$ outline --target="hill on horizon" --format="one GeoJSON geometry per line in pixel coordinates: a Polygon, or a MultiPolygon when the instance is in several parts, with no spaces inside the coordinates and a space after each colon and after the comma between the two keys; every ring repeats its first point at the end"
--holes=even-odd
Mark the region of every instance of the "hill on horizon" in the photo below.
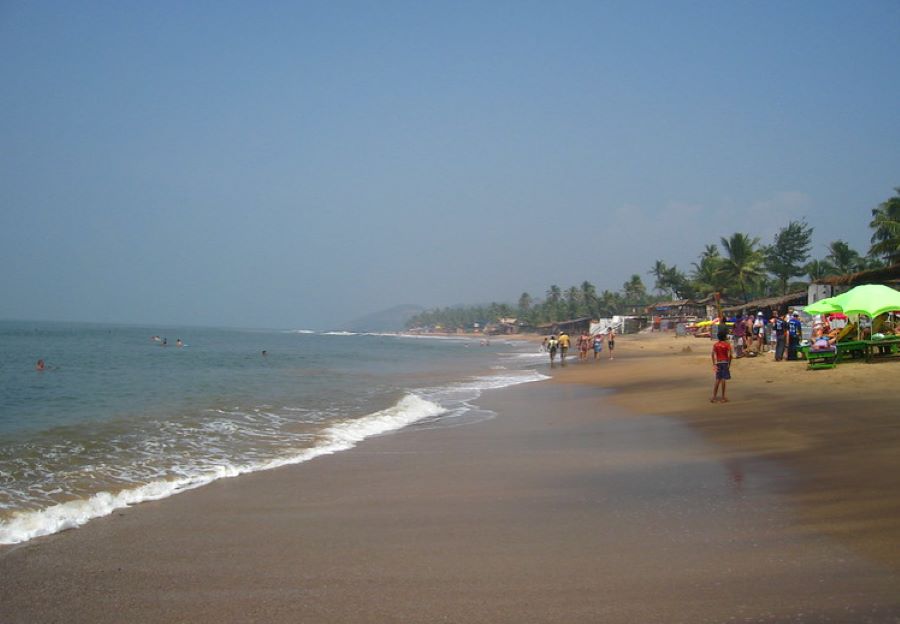
{"type": "Polygon", "coordinates": [[[387,309],[362,316],[342,324],[339,329],[347,331],[360,332],[398,332],[406,328],[406,322],[415,315],[425,311],[424,307],[412,304],[402,304],[387,309]]]}

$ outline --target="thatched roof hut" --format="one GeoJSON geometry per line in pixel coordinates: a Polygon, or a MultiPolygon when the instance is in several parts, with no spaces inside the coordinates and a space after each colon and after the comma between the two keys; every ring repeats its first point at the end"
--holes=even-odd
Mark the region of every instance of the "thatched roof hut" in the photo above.
{"type": "Polygon", "coordinates": [[[796,291],[782,296],[762,298],[754,300],[738,305],[731,306],[723,308],[723,313],[727,315],[737,314],[744,310],[749,313],[761,310],[782,310],[789,306],[802,306],[807,304],[808,295],[806,291],[796,291]]]}
{"type": "Polygon", "coordinates": [[[851,287],[866,284],[876,284],[895,285],[900,284],[900,263],[891,266],[869,270],[838,276],[830,276],[815,280],[814,283],[828,285],[834,287],[851,287]]]}

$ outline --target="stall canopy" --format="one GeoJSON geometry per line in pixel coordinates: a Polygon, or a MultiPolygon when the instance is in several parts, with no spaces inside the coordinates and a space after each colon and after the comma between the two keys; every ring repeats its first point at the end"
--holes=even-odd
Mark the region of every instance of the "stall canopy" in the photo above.
{"type": "MultiPolygon", "coordinates": [[[[827,303],[832,306],[836,306],[840,310],[826,310],[826,312],[841,311],[845,314],[863,314],[872,318],[888,312],[900,310],[900,292],[888,286],[873,284],[856,287],[840,295],[817,302],[817,304],[827,303]]],[[[811,312],[808,306],[805,311],[811,312]]]]}

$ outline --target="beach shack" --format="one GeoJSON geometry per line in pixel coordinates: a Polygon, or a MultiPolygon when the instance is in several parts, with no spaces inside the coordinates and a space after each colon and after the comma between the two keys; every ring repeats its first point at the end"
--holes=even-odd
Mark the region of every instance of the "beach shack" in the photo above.
{"type": "Polygon", "coordinates": [[[677,323],[693,321],[704,317],[706,310],[705,306],[691,299],[681,299],[681,300],[657,302],[647,307],[646,312],[653,320],[653,329],[659,331],[674,330],[677,323]]]}
{"type": "Polygon", "coordinates": [[[734,316],[740,314],[755,314],[761,311],[766,318],[770,318],[773,313],[784,313],[788,307],[801,306],[807,305],[808,295],[806,291],[797,291],[780,296],[763,298],[752,300],[745,303],[723,307],[723,313],[728,317],[734,316]]]}
{"type": "Polygon", "coordinates": [[[555,334],[564,331],[570,335],[576,335],[589,330],[592,321],[591,317],[584,317],[580,318],[542,324],[537,327],[540,334],[555,334]]]}
{"type": "Polygon", "coordinates": [[[896,289],[900,289],[900,263],[890,266],[837,276],[827,276],[814,281],[810,285],[808,291],[809,305],[822,299],[841,294],[856,286],[868,284],[880,284],[890,286],[896,289]]]}

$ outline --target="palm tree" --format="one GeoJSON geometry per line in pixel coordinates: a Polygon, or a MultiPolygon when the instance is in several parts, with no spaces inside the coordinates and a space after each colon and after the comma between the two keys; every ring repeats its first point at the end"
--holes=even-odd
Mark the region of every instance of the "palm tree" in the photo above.
{"type": "Polygon", "coordinates": [[[597,307],[597,295],[596,288],[593,284],[586,280],[582,282],[580,289],[580,295],[586,315],[594,315],[597,307]]]}
{"type": "Polygon", "coordinates": [[[629,280],[623,284],[623,297],[626,304],[635,306],[644,305],[647,299],[647,295],[646,288],[641,278],[638,274],[633,274],[629,280]]]}
{"type": "Polygon", "coordinates": [[[550,286],[546,294],[545,310],[546,309],[545,315],[548,321],[557,321],[562,319],[562,292],[559,286],[554,284],[550,286]]]}
{"type": "Polygon", "coordinates": [[[518,307],[520,314],[525,315],[530,310],[533,303],[533,299],[528,292],[523,292],[520,296],[518,302],[518,307]]]}
{"type": "Polygon", "coordinates": [[[757,248],[759,237],[752,238],[742,233],[734,233],[730,239],[721,238],[721,243],[727,255],[722,259],[722,274],[730,281],[738,285],[744,301],[748,301],[747,287],[765,276],[762,267],[764,260],[763,253],[757,248]]]}
{"type": "Polygon", "coordinates": [[[668,269],[664,261],[657,259],[648,274],[653,275],[655,279],[654,287],[658,294],[663,294],[665,289],[663,287],[665,280],[666,273],[668,269]]]}
{"type": "Polygon", "coordinates": [[[811,281],[816,281],[827,276],[836,274],[835,267],[826,260],[812,260],[806,265],[805,270],[811,281]]]}
{"type": "Polygon", "coordinates": [[[837,240],[830,243],[828,247],[829,254],[825,257],[831,265],[838,273],[842,275],[861,270],[862,259],[859,253],[854,250],[845,242],[841,240],[837,240]]]}
{"type": "Polygon", "coordinates": [[[714,255],[709,255],[704,252],[699,259],[700,263],[691,263],[694,268],[691,274],[695,289],[703,293],[717,292],[723,289],[722,259],[717,253],[714,255]]]}
{"type": "Polygon", "coordinates": [[[612,292],[608,290],[604,290],[599,297],[598,306],[598,311],[601,316],[608,317],[616,315],[619,311],[622,305],[621,297],[618,293],[612,292]]]}
{"type": "Polygon", "coordinates": [[[717,245],[713,244],[708,244],[704,246],[704,250],[701,254],[700,258],[701,262],[707,259],[716,259],[721,258],[719,250],[717,245]]]}
{"type": "Polygon", "coordinates": [[[871,240],[872,246],[870,250],[870,255],[882,256],[890,264],[900,262],[900,187],[895,188],[896,196],[889,199],[872,210],[873,219],[868,226],[874,230],[871,240]]]}

